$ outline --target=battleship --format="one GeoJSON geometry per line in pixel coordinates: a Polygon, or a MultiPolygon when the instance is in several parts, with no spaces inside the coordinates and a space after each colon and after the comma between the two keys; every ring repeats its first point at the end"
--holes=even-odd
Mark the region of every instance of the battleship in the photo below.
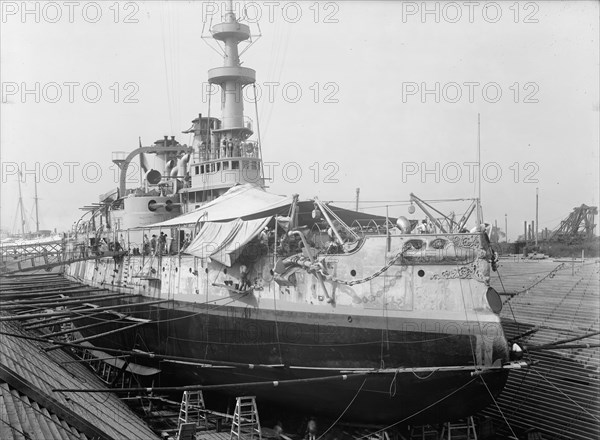
{"type": "Polygon", "coordinates": [[[221,89],[221,117],[199,113],[186,133],[194,137],[189,147],[168,136],[129,152],[113,152],[113,162],[120,170],[119,186],[88,205],[67,240],[64,277],[124,294],[101,304],[134,304],[150,300],[154,306],[121,308],[119,313],[107,311],[77,321],[81,335],[100,347],[134,351],[141,355],[133,361],[160,369],[160,386],[207,385],[226,395],[254,395],[261,404],[368,423],[429,422],[459,419],[473,414],[490,404],[501,393],[511,369],[520,367],[504,335],[499,316],[501,301],[489,282],[496,259],[480,217],[480,207],[477,198],[460,220],[444,215],[411,193],[412,202],[424,212],[420,218],[392,218],[343,209],[315,198],[276,195],[266,189],[259,129],[244,113],[242,91],[256,82],[256,71],[240,64],[238,45],[251,37],[250,30],[231,9],[211,29],[212,38],[223,46],[224,65],[208,70],[208,81],[221,89]],[[138,188],[127,188],[128,166],[137,160],[144,172],[144,181],[138,188]]]}

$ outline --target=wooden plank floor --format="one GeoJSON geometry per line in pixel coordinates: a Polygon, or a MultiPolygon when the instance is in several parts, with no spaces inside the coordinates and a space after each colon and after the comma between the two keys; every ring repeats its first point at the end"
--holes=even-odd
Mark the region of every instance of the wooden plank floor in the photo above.
{"type": "Polygon", "coordinates": [[[537,363],[529,370],[512,372],[504,391],[498,399],[499,409],[493,405],[483,412],[492,417],[505,433],[509,431],[503,418],[516,430],[522,431],[534,427],[539,428],[547,439],[561,439],[587,440],[599,437],[600,415],[600,349],[594,346],[600,343],[600,335],[596,334],[600,329],[600,265],[597,259],[574,264],[549,261],[519,261],[501,260],[499,272],[493,275],[492,284],[500,292],[504,290],[518,295],[505,298],[504,305],[501,315],[506,336],[510,339],[515,338],[525,346],[540,346],[552,344],[572,338],[583,338],[571,343],[580,346],[572,349],[530,351],[527,357],[537,363]]]}

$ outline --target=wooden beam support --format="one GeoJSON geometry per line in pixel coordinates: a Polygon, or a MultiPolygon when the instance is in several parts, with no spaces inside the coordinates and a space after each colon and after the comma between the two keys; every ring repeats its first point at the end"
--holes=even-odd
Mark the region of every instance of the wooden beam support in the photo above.
{"type": "Polygon", "coordinates": [[[37,321],[31,324],[24,324],[22,329],[31,330],[57,325],[57,324],[68,323],[84,319],[87,319],[104,314],[106,312],[100,312],[88,314],[74,318],[66,317],[61,317],[57,318],[53,317],[42,321],[44,322],[37,321]]]}
{"type": "MultiPolygon", "coordinates": [[[[67,311],[62,311],[47,313],[37,313],[22,315],[12,315],[0,316],[0,321],[18,321],[55,316],[67,316],[74,312],[69,310],[67,311]]],[[[146,302],[122,304],[119,305],[102,307],[92,308],[88,310],[78,310],[77,313],[98,312],[100,311],[113,310],[131,307],[141,307],[160,304],[172,301],[173,300],[165,299],[166,300],[161,300],[146,302]]]]}
{"type": "MultiPolygon", "coordinates": [[[[78,339],[71,342],[77,344],[95,339],[124,331],[147,324],[151,323],[153,321],[148,321],[146,322],[138,322],[129,326],[102,333],[97,334],[89,337],[78,339]]],[[[63,347],[60,345],[53,345],[53,346],[43,349],[47,352],[58,349],[63,347]]]]}
{"type": "Polygon", "coordinates": [[[112,321],[105,321],[84,326],[79,327],[75,327],[72,329],[60,331],[43,335],[44,338],[51,338],[75,332],[86,329],[105,325],[114,323],[115,322],[121,322],[124,318],[123,316],[112,321]]]}
{"type": "Polygon", "coordinates": [[[19,303],[19,302],[8,304],[3,304],[2,307],[5,310],[11,310],[27,308],[27,307],[34,308],[51,308],[64,306],[81,304],[92,301],[100,301],[125,297],[131,295],[117,294],[88,296],[78,299],[73,299],[43,300],[31,303],[19,303]]]}

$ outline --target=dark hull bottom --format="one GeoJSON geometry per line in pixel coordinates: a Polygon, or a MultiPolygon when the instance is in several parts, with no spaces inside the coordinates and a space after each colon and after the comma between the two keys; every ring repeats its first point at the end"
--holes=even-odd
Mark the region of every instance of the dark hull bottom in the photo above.
{"type": "MultiPolygon", "coordinates": [[[[153,365],[163,371],[155,386],[214,385],[269,381],[280,381],[339,375],[339,369],[392,367],[428,367],[473,365],[475,336],[469,335],[412,331],[389,331],[384,340],[375,320],[357,325],[344,317],[336,323],[331,315],[313,323],[314,315],[299,316],[291,312],[278,312],[278,325],[267,310],[250,317],[244,309],[222,307],[219,311],[202,312],[177,309],[155,309],[147,312],[134,311],[139,318],[151,318],[153,323],[93,340],[95,345],[130,350],[134,348],[159,354],[192,358],[258,364],[282,364],[299,367],[327,367],[335,370],[318,370],[303,368],[260,368],[200,367],[194,364],[165,361],[153,365]]],[[[283,411],[296,410],[303,414],[336,418],[343,414],[343,418],[355,422],[388,424],[402,421],[411,423],[448,421],[474,414],[492,402],[491,392],[495,397],[500,393],[507,379],[507,372],[495,372],[472,378],[470,371],[437,372],[420,373],[391,373],[349,377],[345,382],[338,378],[311,383],[301,382],[229,388],[224,394],[232,396],[255,395],[260,403],[274,405],[283,411]]],[[[494,359],[507,360],[503,335],[494,344],[494,359]]],[[[103,332],[124,327],[123,323],[107,323],[99,331],[103,332]]],[[[148,359],[138,358],[132,361],[148,365],[148,359]]],[[[92,318],[79,325],[95,323],[92,318]]]]}

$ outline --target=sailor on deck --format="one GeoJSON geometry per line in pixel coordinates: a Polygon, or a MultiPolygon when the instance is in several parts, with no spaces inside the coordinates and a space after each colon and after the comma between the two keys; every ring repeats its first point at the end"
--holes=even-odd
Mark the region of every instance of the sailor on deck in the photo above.
{"type": "Polygon", "coordinates": [[[429,228],[427,222],[427,220],[422,220],[422,221],[415,229],[416,233],[425,234],[429,233],[429,228]]]}

